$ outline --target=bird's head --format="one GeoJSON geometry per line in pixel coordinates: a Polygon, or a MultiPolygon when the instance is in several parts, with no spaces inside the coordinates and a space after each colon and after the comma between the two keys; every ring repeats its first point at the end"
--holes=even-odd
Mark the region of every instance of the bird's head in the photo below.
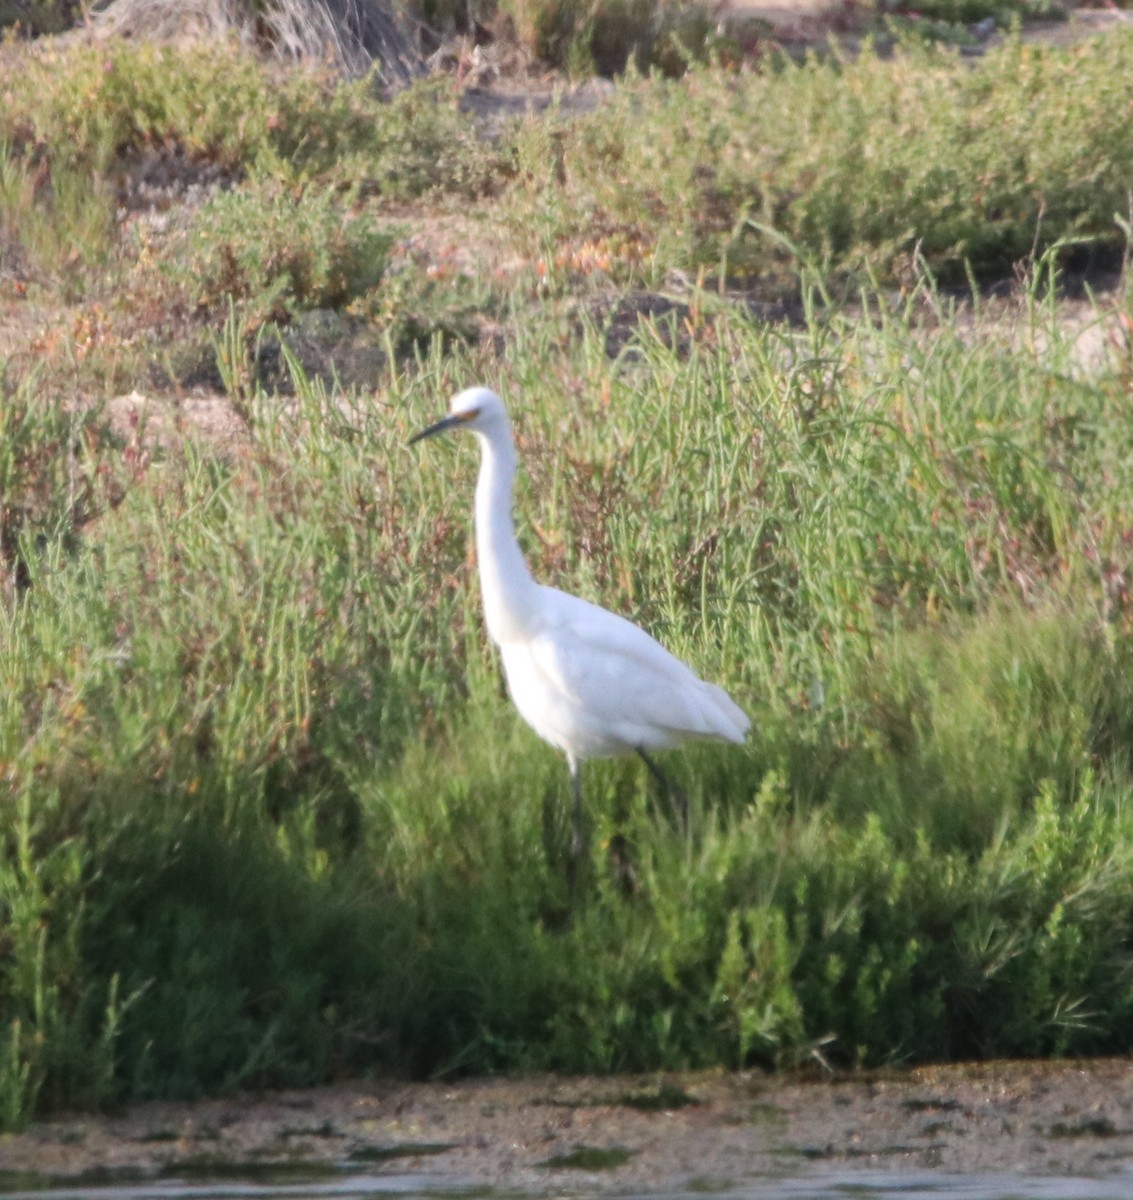
{"type": "Polygon", "coordinates": [[[490,437],[495,430],[504,431],[508,430],[508,416],[502,400],[492,390],[482,387],[473,387],[460,392],[451,399],[449,415],[411,437],[409,441],[410,445],[424,439],[449,430],[466,430],[490,437]]]}

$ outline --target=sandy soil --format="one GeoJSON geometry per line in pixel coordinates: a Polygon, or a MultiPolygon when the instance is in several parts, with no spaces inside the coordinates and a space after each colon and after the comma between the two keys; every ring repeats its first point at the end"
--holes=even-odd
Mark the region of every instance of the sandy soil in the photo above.
{"type": "Polygon", "coordinates": [[[1133,1061],[1102,1060],[1086,1063],[999,1063],[799,1080],[749,1073],[595,1079],[535,1078],[418,1085],[383,1081],[188,1104],[151,1104],[111,1117],[75,1116],[52,1119],[0,1140],[0,1172],[0,1189],[30,1186],[36,1174],[61,1179],[255,1173],[262,1180],[273,1168],[327,1165],[371,1174],[418,1175],[431,1187],[478,1185],[540,1194],[728,1190],[776,1177],[855,1171],[1002,1172],[1105,1176],[1133,1170],[1133,1061]]]}

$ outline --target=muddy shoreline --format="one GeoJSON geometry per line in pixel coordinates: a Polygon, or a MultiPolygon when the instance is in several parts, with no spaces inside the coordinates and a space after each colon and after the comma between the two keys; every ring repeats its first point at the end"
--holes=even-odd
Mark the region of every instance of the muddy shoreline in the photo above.
{"type": "Polygon", "coordinates": [[[1064,1063],[995,1063],[802,1079],[745,1072],[599,1078],[536,1077],[427,1084],[380,1080],[187,1104],[155,1103],[112,1116],[62,1115],[0,1139],[0,1194],[46,1182],[142,1179],[181,1173],[218,1176],[326,1169],[416,1177],[432,1189],[488,1187],[532,1194],[729,1191],[773,1178],[861,1170],[1108,1176],[1133,1172],[1133,1060],[1110,1060],[1064,1063]]]}

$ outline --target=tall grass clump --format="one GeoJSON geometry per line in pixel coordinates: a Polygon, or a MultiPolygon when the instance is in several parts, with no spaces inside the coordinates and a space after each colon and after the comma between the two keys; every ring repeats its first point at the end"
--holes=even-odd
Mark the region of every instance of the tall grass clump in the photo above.
{"type": "Polygon", "coordinates": [[[369,1015],[368,980],[408,959],[398,940],[409,932],[395,897],[368,871],[349,881],[360,835],[361,814],[335,763],[337,742],[374,761],[395,752],[409,725],[416,687],[388,687],[399,670],[429,676],[419,660],[392,662],[386,620],[422,623],[423,604],[404,610],[390,598],[411,595],[395,568],[371,574],[381,555],[367,550],[369,515],[383,491],[380,463],[369,454],[325,496],[335,514],[310,500],[323,489],[330,450],[325,440],[303,468],[266,456],[239,466],[191,453],[139,477],[119,506],[107,509],[72,553],[51,539],[32,565],[24,599],[6,612],[4,642],[9,695],[4,748],[14,812],[25,812],[32,854],[7,841],[11,918],[22,886],[48,891],[30,924],[41,940],[13,944],[3,1010],[20,1014],[11,1027],[20,1048],[46,1045],[36,1057],[12,1056],[46,1097],[104,1101],[118,1094],[188,1094],[252,1079],[300,1082],[323,1077],[349,1044],[384,1044],[381,1022],[369,1015]],[[128,1071],[104,1073],[94,1095],[84,1088],[95,1048],[111,1040],[128,1071]],[[58,985],[58,1031],[19,1000],[58,985]],[[95,991],[74,959],[89,955],[123,965],[95,991]],[[108,1030],[110,985],[136,1021],[108,1030]],[[49,886],[53,855],[68,863],[67,888],[49,886]],[[54,956],[64,958],[55,980],[36,981],[54,956]],[[348,917],[355,902],[376,922],[348,917]],[[66,1034],[65,1062],[49,1057],[66,1034]],[[343,717],[322,724],[326,703],[343,717]]]}
{"type": "Polygon", "coordinates": [[[517,140],[520,191],[516,235],[537,254],[549,243],[602,239],[634,242],[657,276],[674,266],[738,281],[760,278],[765,283],[792,270],[795,254],[836,278],[848,273],[894,279],[915,249],[939,275],[961,276],[968,265],[980,277],[1001,275],[1033,250],[1078,241],[1116,250],[1123,242],[1114,215],[1126,214],[1133,141],[1123,115],[1133,39],[1117,34],[1059,50],[1012,40],[971,63],[947,51],[908,47],[890,59],[866,51],[854,61],[814,57],[761,73],[738,75],[715,69],[698,70],[676,83],[653,78],[622,89],[602,112],[562,127],[549,149],[546,128],[531,122],[517,140]]]}
{"type": "Polygon", "coordinates": [[[309,1082],[372,1065],[429,1075],[495,1069],[660,1069],[710,1064],[883,1063],[975,1056],[1128,1052],[1133,1028],[1130,571],[1133,465],[1120,371],[1084,374],[1048,309],[1030,302],[1016,325],[1034,338],[965,339],[940,299],[927,292],[906,309],[876,308],[872,324],[812,321],[796,332],[729,314],[689,328],[679,353],[671,330],[645,325],[613,365],[598,327],[565,341],[555,320],[525,320],[502,361],[463,348],[393,367],[372,394],[326,393],[288,357],[295,399],[248,392],[245,443],[217,448],[191,443],[138,463],[76,537],[45,530],[1,613],[0,753],[6,786],[0,847],[0,1098],[8,1125],[48,1106],[309,1082]],[[563,874],[569,828],[566,770],[511,710],[483,635],[468,533],[475,455],[463,449],[415,457],[403,443],[473,377],[495,385],[510,402],[525,470],[517,499],[522,537],[536,574],[628,614],[739,697],[756,720],[748,748],[692,747],[669,764],[691,796],[689,831],[677,828],[636,760],[591,763],[586,780],[590,854],[573,900],[563,874]],[[912,319],[923,304],[938,308],[931,335],[912,319]]]}
{"type": "Polygon", "coordinates": [[[717,24],[708,5],[682,0],[597,0],[500,0],[500,13],[513,35],[546,62],[563,69],[611,76],[621,73],[630,65],[642,72],[657,69],[670,76],[680,76],[692,62],[705,60],[714,41],[717,24]]]}
{"type": "Polygon", "coordinates": [[[48,167],[0,140],[0,262],[14,276],[44,279],[67,301],[81,294],[83,282],[106,266],[116,233],[115,198],[105,176],[96,164],[76,170],[60,163],[48,167]]]}

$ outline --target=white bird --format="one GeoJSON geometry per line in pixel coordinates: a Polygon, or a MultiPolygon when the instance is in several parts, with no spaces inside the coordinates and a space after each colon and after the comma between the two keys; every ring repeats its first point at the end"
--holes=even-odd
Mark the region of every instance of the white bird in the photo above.
{"type": "Polygon", "coordinates": [[[511,696],[520,714],[539,736],[566,755],[574,802],[573,857],[580,853],[582,813],[581,766],[588,759],[638,752],[655,775],[661,774],[646,752],[674,747],[690,739],[714,739],[742,743],[751,720],[721,688],[703,680],[635,624],[588,601],[534,582],[516,538],[511,514],[516,455],[507,411],[500,398],[488,388],[472,387],[453,397],[448,416],[411,437],[409,445],[451,429],[474,432],[482,452],[475,497],[475,533],[484,612],[489,635],[500,651],[511,696]]]}

